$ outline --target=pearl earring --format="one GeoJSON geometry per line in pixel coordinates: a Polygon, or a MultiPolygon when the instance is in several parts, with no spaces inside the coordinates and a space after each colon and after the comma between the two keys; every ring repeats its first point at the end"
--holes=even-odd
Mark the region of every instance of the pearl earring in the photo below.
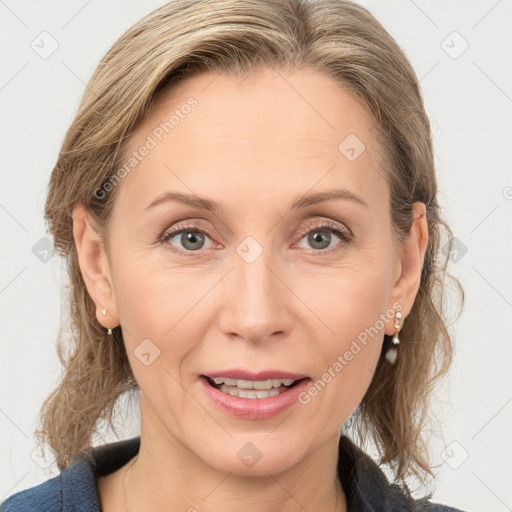
{"type": "MultiPolygon", "coordinates": [[[[103,316],[106,316],[108,308],[106,308],[108,307],[104,308],[102,312],[103,316]]],[[[112,335],[112,329],[110,328],[107,329],[107,334],[110,335],[112,335]]]]}
{"type": "Polygon", "coordinates": [[[396,332],[393,337],[392,340],[394,347],[389,348],[385,356],[388,361],[393,365],[396,361],[398,353],[396,346],[400,343],[399,336],[399,332],[401,328],[400,321],[402,317],[402,313],[398,310],[395,314],[395,320],[394,325],[396,332]]]}

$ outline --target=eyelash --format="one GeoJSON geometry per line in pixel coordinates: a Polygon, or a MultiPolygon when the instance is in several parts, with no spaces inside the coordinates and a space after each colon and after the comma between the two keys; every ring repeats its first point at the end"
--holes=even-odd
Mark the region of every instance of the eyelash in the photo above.
{"type": "MultiPolygon", "coordinates": [[[[300,231],[300,237],[299,241],[303,239],[306,235],[315,230],[327,228],[342,241],[337,245],[328,249],[310,249],[309,253],[322,254],[330,254],[335,251],[350,244],[352,240],[353,236],[349,230],[340,228],[339,225],[329,221],[321,221],[315,224],[310,225],[300,231]]],[[[164,232],[158,239],[159,243],[163,244],[177,235],[182,233],[192,231],[207,235],[211,239],[213,238],[207,229],[201,228],[196,224],[192,223],[188,223],[164,232]]],[[[195,251],[173,248],[171,250],[180,254],[193,255],[202,252],[201,250],[195,251]]]]}

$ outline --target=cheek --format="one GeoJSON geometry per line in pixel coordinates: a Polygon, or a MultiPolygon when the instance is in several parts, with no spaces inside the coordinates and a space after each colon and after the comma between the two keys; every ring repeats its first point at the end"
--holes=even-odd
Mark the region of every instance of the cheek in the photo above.
{"type": "Polygon", "coordinates": [[[153,263],[148,259],[136,258],[118,267],[119,286],[116,290],[116,301],[125,344],[131,368],[142,392],[154,407],[168,408],[167,399],[173,396],[173,407],[180,411],[186,407],[186,394],[183,394],[181,364],[194,348],[194,342],[203,327],[197,321],[195,308],[210,286],[206,281],[211,280],[188,275],[178,270],[171,271],[153,263]]]}
{"type": "Polygon", "coordinates": [[[210,300],[209,292],[219,280],[217,273],[180,268],[166,264],[166,260],[161,257],[158,262],[148,253],[125,258],[117,267],[116,282],[120,284],[115,289],[119,317],[127,350],[132,353],[144,339],[149,339],[159,348],[163,357],[159,360],[167,359],[166,366],[174,366],[174,362],[178,363],[193,347],[194,340],[201,337],[202,329],[208,327],[198,320],[198,315],[203,316],[210,300]]]}
{"type": "Polygon", "coordinates": [[[325,411],[338,410],[341,421],[350,415],[364,395],[371,381],[381,352],[385,323],[391,320],[394,311],[386,311],[390,291],[389,268],[384,262],[360,258],[357,262],[323,275],[315,275],[314,287],[309,277],[300,280],[300,287],[296,292],[316,315],[304,314],[299,321],[304,325],[315,326],[313,340],[310,350],[315,352],[317,364],[315,376],[320,381],[316,387],[323,403],[330,403],[326,406],[325,411]]]}
{"type": "MultiPolygon", "coordinates": [[[[372,257],[368,254],[356,253],[347,259],[338,268],[330,268],[321,272],[300,275],[293,290],[304,302],[315,315],[322,325],[322,332],[341,342],[349,340],[355,337],[364,329],[374,326],[376,322],[385,311],[391,290],[390,281],[391,266],[390,261],[379,260],[378,256],[372,257]]],[[[381,331],[383,327],[379,321],[377,328],[381,331]]]]}

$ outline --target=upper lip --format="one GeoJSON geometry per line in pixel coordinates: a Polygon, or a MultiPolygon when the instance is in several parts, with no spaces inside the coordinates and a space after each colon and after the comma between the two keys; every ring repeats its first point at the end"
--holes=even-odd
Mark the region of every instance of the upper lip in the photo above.
{"type": "Polygon", "coordinates": [[[292,373],[279,370],[268,370],[257,372],[253,372],[242,369],[231,369],[227,370],[206,372],[202,375],[212,378],[219,377],[225,377],[238,380],[242,380],[261,381],[273,379],[286,379],[299,380],[308,376],[302,374],[292,373]]]}

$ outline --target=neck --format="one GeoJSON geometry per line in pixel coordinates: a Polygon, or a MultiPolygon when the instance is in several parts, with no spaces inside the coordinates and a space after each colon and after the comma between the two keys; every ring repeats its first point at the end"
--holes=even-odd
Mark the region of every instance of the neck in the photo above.
{"type": "MultiPolygon", "coordinates": [[[[191,450],[172,435],[155,419],[141,413],[141,437],[139,454],[123,468],[123,497],[126,501],[126,512],[136,512],[140,510],[164,511],[175,510],[210,512],[221,510],[228,512],[243,510],[247,512],[295,512],[301,510],[322,510],[326,512],[343,512],[347,510],[345,496],[337,475],[339,432],[332,436],[322,445],[292,466],[278,472],[267,471],[262,475],[257,476],[219,470],[206,463],[191,450]]],[[[211,442],[206,438],[205,443],[211,442]]]]}

